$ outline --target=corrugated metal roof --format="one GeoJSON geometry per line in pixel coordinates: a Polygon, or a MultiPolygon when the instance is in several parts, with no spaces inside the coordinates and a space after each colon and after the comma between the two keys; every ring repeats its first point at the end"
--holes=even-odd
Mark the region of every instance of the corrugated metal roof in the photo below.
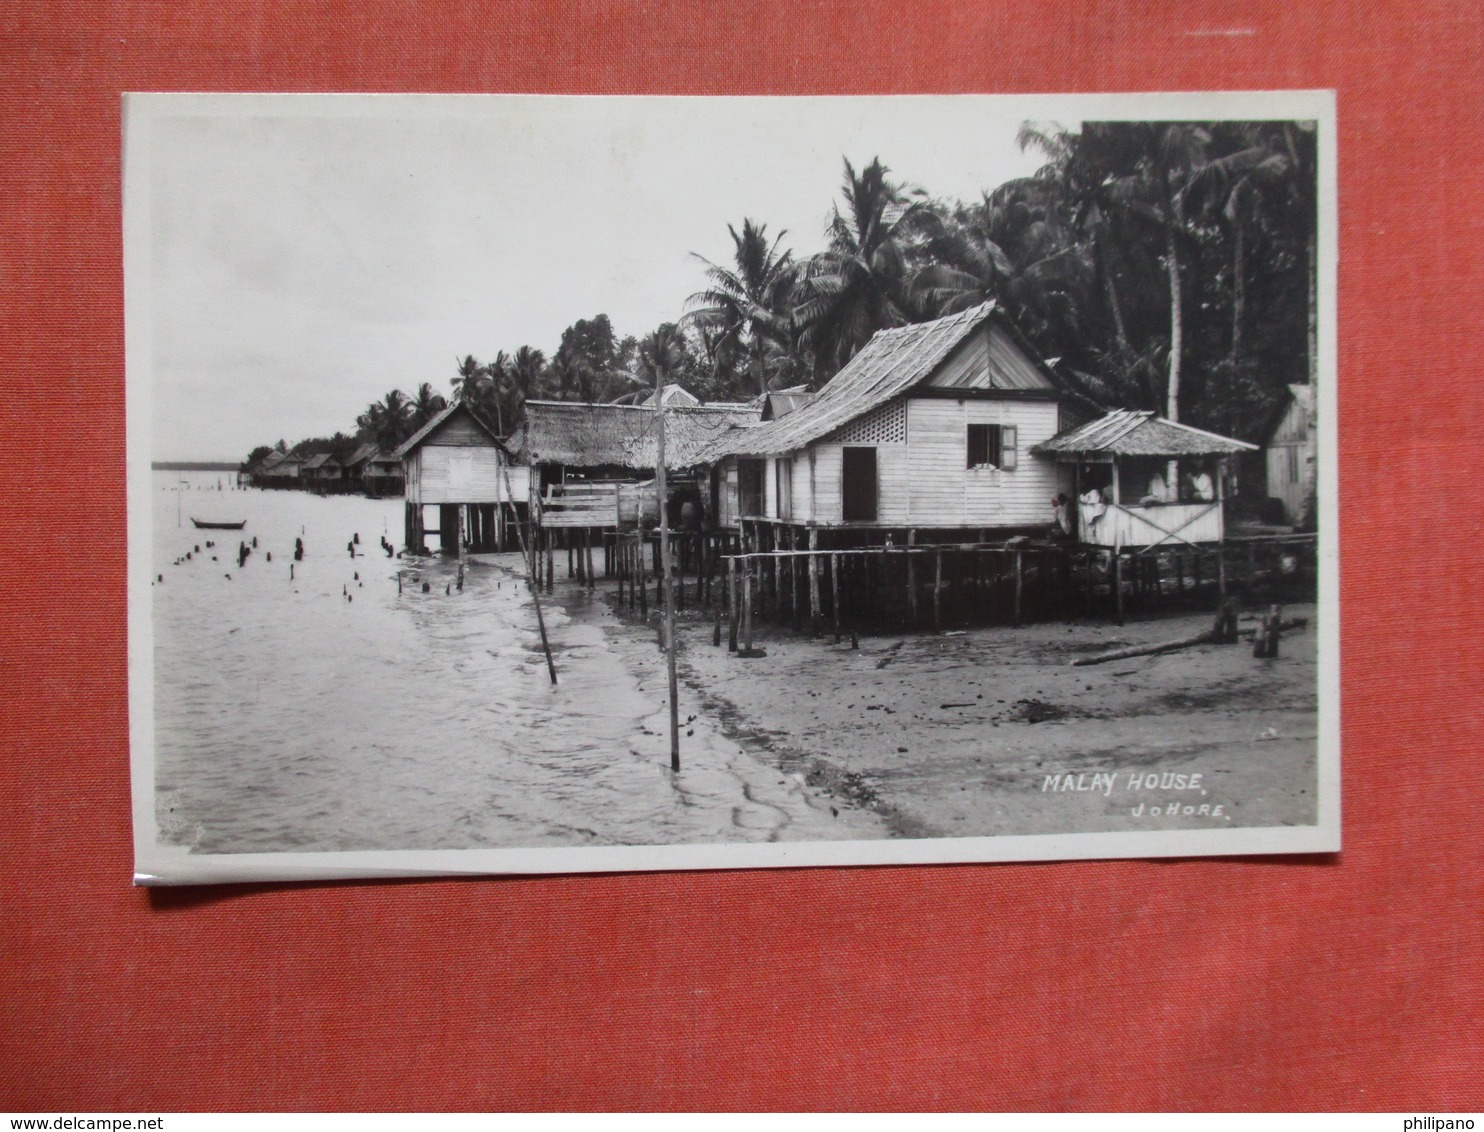
{"type": "Polygon", "coordinates": [[[867,344],[809,403],[782,417],[723,440],[711,454],[713,459],[728,454],[760,455],[779,454],[798,450],[879,406],[925,379],[962,341],[996,311],[995,303],[985,303],[960,313],[936,320],[877,332],[867,344]]]}
{"type": "MultiPolygon", "coordinates": [[[[656,457],[655,414],[653,407],[572,402],[528,401],[525,407],[525,422],[514,440],[513,454],[520,462],[534,464],[560,464],[578,467],[620,467],[633,470],[653,469],[656,457]]],[[[666,467],[682,469],[704,462],[704,455],[727,431],[757,421],[757,408],[727,403],[719,404],[666,407],[666,467]]]]}
{"type": "Polygon", "coordinates": [[[1256,446],[1158,417],[1151,411],[1119,410],[1058,435],[1031,448],[1032,454],[1075,459],[1080,456],[1094,455],[1171,457],[1225,454],[1256,450],[1256,446]]]}
{"type": "Polygon", "coordinates": [[[810,402],[814,395],[806,390],[789,390],[768,393],[763,403],[762,420],[768,421],[780,418],[810,402]]]}

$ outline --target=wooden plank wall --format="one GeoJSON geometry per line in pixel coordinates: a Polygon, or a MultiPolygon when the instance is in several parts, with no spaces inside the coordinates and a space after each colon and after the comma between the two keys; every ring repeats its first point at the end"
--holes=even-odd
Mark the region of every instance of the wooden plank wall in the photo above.
{"type": "Polygon", "coordinates": [[[485,437],[485,447],[459,445],[444,446],[441,432],[438,444],[425,444],[414,453],[419,471],[418,501],[427,504],[456,503],[490,503],[503,501],[505,497],[499,452],[485,437]]]}
{"type": "Polygon", "coordinates": [[[1064,487],[1064,476],[1052,462],[1029,456],[1030,447],[1053,436],[1057,426],[1057,406],[1050,401],[923,400],[909,401],[909,469],[905,478],[911,494],[907,522],[924,525],[1005,526],[1032,525],[1051,521],[1050,499],[1064,487]],[[1017,466],[1012,470],[966,467],[968,424],[1014,425],[1017,430],[1017,466]]]}

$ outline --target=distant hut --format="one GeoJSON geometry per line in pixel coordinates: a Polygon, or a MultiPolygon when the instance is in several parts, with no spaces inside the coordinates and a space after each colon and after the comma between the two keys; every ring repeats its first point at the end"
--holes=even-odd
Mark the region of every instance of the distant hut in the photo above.
{"type": "Polygon", "coordinates": [[[1030,453],[1073,470],[1073,496],[1077,500],[1076,538],[1081,544],[1112,549],[1221,543],[1224,538],[1223,498],[1229,457],[1255,450],[1255,446],[1158,417],[1151,411],[1118,410],[1035,445],[1030,453]]]}
{"type": "Polygon", "coordinates": [[[403,494],[404,482],[402,461],[373,442],[362,443],[346,460],[345,464],[349,490],[361,492],[372,498],[403,494]]]}
{"type": "Polygon", "coordinates": [[[941,540],[1044,529],[1051,517],[1050,500],[1061,487],[1070,487],[1071,475],[1051,461],[1027,460],[1025,452],[1089,410],[1030,349],[1004,312],[992,302],[938,320],[881,331],[817,394],[769,398],[765,408],[771,419],[722,438],[717,445],[720,521],[726,525],[772,527],[775,546],[780,528],[794,528],[785,541],[792,545],[799,528],[832,530],[830,545],[878,545],[896,532],[905,540],[920,532],[941,540]]]}
{"type": "Polygon", "coordinates": [[[1296,525],[1306,518],[1305,512],[1314,495],[1317,475],[1317,424],[1312,385],[1289,384],[1287,397],[1275,412],[1265,432],[1265,444],[1267,496],[1279,502],[1271,507],[1275,519],[1281,507],[1281,521],[1296,525]]]}
{"type": "Polygon", "coordinates": [[[396,450],[395,456],[403,463],[406,488],[405,541],[410,552],[423,553],[428,532],[425,508],[438,507],[437,531],[443,553],[457,554],[461,544],[479,552],[509,549],[512,544],[511,522],[525,522],[529,501],[529,486],[525,468],[512,467],[505,444],[462,402],[457,402],[438,413],[396,450]]]}
{"type": "Polygon", "coordinates": [[[302,458],[288,453],[272,452],[261,461],[261,473],[257,482],[259,486],[274,489],[291,489],[301,486],[302,458]]]}
{"type": "Polygon", "coordinates": [[[302,465],[301,473],[306,489],[318,495],[338,494],[345,490],[345,469],[341,462],[331,453],[318,453],[307,458],[302,465]]]}

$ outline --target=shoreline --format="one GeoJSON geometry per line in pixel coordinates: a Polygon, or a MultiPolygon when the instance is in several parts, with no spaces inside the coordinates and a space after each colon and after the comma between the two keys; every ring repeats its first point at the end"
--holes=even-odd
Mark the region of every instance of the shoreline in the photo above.
{"type": "MultiPolygon", "coordinates": [[[[825,795],[837,809],[875,815],[892,838],[918,838],[1305,825],[1317,822],[1317,609],[1307,603],[1285,607],[1289,615],[1308,618],[1307,627],[1285,635],[1278,659],[1254,659],[1251,644],[1205,645],[1077,669],[1070,663],[1079,656],[1188,636],[1210,627],[1211,612],[1153,614],[1121,625],[1091,620],[961,630],[863,635],[858,649],[761,621],[754,642],[767,656],[745,659],[711,643],[712,625],[706,612],[690,606],[676,618],[681,705],[709,720],[732,742],[825,795]]],[[[658,646],[656,609],[646,624],[619,607],[610,582],[591,592],[613,637],[639,646],[657,682],[660,720],[664,722],[663,655],[658,646]]]]}

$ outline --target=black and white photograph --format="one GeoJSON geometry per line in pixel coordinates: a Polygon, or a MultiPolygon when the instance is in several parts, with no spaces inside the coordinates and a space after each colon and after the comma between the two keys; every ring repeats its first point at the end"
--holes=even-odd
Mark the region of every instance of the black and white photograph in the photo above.
{"type": "Polygon", "coordinates": [[[653,97],[131,94],[125,97],[124,182],[132,765],[137,883],[1329,852],[1339,849],[1334,97],[1326,91],[1072,96],[653,97]]]}

